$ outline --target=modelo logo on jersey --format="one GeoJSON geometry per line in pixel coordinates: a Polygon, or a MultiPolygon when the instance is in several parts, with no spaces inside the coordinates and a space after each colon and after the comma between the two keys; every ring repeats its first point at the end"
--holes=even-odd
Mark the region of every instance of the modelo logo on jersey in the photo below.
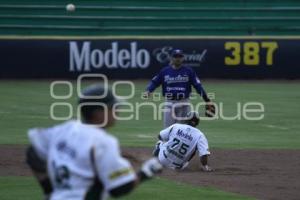
{"type": "Polygon", "coordinates": [[[83,42],[81,49],[80,49],[77,42],[73,41],[69,43],[70,63],[70,68],[69,66],[70,71],[83,71],[88,72],[94,69],[99,69],[105,67],[110,69],[121,68],[125,69],[130,68],[139,68],[144,69],[150,66],[150,56],[149,52],[145,49],[138,49],[137,42],[130,42],[130,49],[119,49],[118,42],[111,42],[111,48],[105,50],[97,49],[91,49],[91,42],[83,42]]]}
{"type": "MultiPolygon", "coordinates": [[[[189,64],[191,66],[200,66],[200,63],[204,62],[205,57],[207,52],[207,49],[202,50],[204,51],[198,53],[194,50],[190,53],[184,51],[184,62],[189,64]]],[[[170,54],[174,48],[170,46],[167,46],[159,48],[153,50],[153,55],[156,59],[159,62],[165,64],[169,62],[170,60],[170,54]]]]}

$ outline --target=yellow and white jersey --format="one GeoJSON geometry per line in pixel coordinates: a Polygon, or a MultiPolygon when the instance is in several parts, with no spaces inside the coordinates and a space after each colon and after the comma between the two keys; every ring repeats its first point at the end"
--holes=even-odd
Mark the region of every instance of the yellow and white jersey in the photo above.
{"type": "Polygon", "coordinates": [[[162,140],[162,142],[160,146],[159,159],[162,164],[167,167],[174,168],[181,168],[185,163],[189,161],[196,151],[198,151],[199,156],[208,155],[210,154],[209,149],[208,142],[204,134],[198,129],[186,124],[174,124],[169,127],[165,129],[160,132],[160,136],[162,140]]]}
{"type": "Polygon", "coordinates": [[[50,198],[52,200],[77,200],[90,199],[93,195],[93,199],[104,199],[107,195],[109,190],[127,183],[136,179],[136,175],[130,163],[125,159],[121,155],[117,139],[105,132],[105,130],[73,120],[71,120],[48,129],[31,129],[28,133],[30,141],[40,158],[47,161],[47,169],[54,189],[50,198]]]}

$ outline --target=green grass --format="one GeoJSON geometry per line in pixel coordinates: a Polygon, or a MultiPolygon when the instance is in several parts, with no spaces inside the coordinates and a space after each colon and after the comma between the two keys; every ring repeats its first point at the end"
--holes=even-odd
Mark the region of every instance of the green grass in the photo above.
{"type": "MultiPolygon", "coordinates": [[[[247,102],[260,102],[265,106],[264,119],[257,121],[244,120],[243,116],[240,120],[228,120],[220,119],[209,121],[202,121],[199,127],[207,136],[211,147],[216,148],[251,148],[284,149],[300,149],[300,126],[298,114],[300,109],[299,99],[300,101],[300,83],[283,81],[278,82],[272,81],[225,81],[219,82],[217,81],[207,80],[203,82],[207,92],[215,94],[215,101],[218,105],[223,104],[225,116],[234,116],[237,112],[237,105],[239,101],[242,106],[247,102]]],[[[0,88],[1,95],[0,104],[0,125],[1,129],[0,144],[27,144],[26,130],[31,127],[40,126],[48,126],[58,122],[50,119],[49,112],[51,104],[56,101],[50,95],[50,81],[0,81],[0,88]]],[[[162,127],[162,120],[153,120],[151,108],[143,106],[141,109],[139,120],[120,121],[115,127],[110,129],[110,132],[117,136],[120,140],[121,144],[125,146],[152,146],[156,140],[156,136],[162,127]]],[[[135,84],[135,97],[127,101],[134,103],[141,103],[145,101],[139,98],[145,87],[147,82],[138,80],[135,84]]],[[[129,94],[128,86],[118,86],[118,94],[129,94]]],[[[76,92],[71,99],[65,100],[57,100],[60,102],[71,102],[74,106],[76,103],[76,92]]],[[[66,92],[66,87],[57,87],[55,91],[58,95],[66,92]]],[[[65,109],[60,109],[54,113],[62,117],[65,113],[65,109]]],[[[198,97],[193,102],[195,103],[203,101],[198,97]]],[[[160,92],[159,88],[156,92],[160,92]]],[[[203,116],[203,108],[201,111],[203,116]]]]}
{"type": "MultiPolygon", "coordinates": [[[[239,120],[228,120],[220,119],[209,121],[202,121],[199,127],[207,136],[211,147],[216,148],[233,148],[237,149],[248,148],[300,149],[300,125],[298,116],[300,95],[299,91],[300,87],[299,82],[242,81],[217,81],[207,80],[203,82],[207,92],[215,94],[215,101],[218,105],[223,104],[225,116],[234,116],[237,112],[237,105],[240,101],[242,106],[247,102],[260,102],[265,106],[264,119],[257,121],[250,121],[243,118],[239,120]]],[[[52,102],[69,102],[74,105],[76,104],[76,92],[69,100],[56,100],[50,97],[50,81],[0,81],[0,125],[1,129],[0,144],[28,144],[26,133],[27,129],[38,126],[49,126],[59,122],[50,119],[49,112],[52,102]]],[[[138,190],[123,199],[185,199],[204,199],[208,200],[223,199],[249,199],[237,195],[220,191],[213,188],[199,188],[158,178],[140,186],[138,190]]],[[[139,120],[121,121],[109,131],[120,139],[120,143],[124,146],[153,146],[156,136],[162,127],[162,120],[152,120],[153,113],[149,107],[142,107],[139,120]]],[[[30,177],[0,177],[0,183],[1,199],[9,200],[14,199],[30,200],[41,199],[42,194],[34,179],[30,177]]],[[[134,103],[140,103],[145,102],[139,98],[147,83],[143,81],[135,81],[135,97],[127,101],[134,103]]],[[[128,87],[121,85],[118,89],[118,94],[129,94],[128,87]]],[[[55,90],[56,95],[66,93],[66,87],[60,87],[55,90]]],[[[66,109],[58,109],[55,113],[59,116],[65,115],[66,109]]],[[[193,102],[203,102],[198,96],[193,102]]]]}
{"type": "MultiPolygon", "coordinates": [[[[120,199],[127,200],[141,200],[139,199],[148,200],[164,200],[168,199],[177,200],[188,198],[190,200],[196,200],[200,199],[213,200],[217,199],[228,200],[248,200],[252,199],[230,193],[226,193],[212,188],[201,188],[195,187],[180,183],[175,183],[161,178],[157,178],[141,185],[134,191],[130,194],[120,199]]],[[[0,182],[1,200],[38,200],[42,199],[42,193],[40,189],[35,180],[31,177],[0,177],[0,182]]]]}
{"type": "Polygon", "coordinates": [[[42,192],[34,178],[30,177],[0,177],[0,183],[1,199],[6,200],[33,200],[42,199],[42,192]]]}

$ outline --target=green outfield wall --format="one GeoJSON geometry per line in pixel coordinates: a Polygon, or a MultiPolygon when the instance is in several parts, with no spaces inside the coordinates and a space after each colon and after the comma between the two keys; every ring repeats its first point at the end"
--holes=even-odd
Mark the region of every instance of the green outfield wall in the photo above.
{"type": "Polygon", "coordinates": [[[156,0],[150,1],[128,0],[105,1],[103,0],[91,0],[81,1],[75,0],[71,1],[76,7],[75,12],[67,12],[65,8],[70,1],[47,0],[43,1],[33,0],[2,0],[0,3],[0,35],[62,35],[83,36],[132,35],[245,35],[299,35],[300,31],[300,1],[294,0],[213,0],[215,1],[204,0],[200,1],[196,0],[185,1],[175,0],[156,0]]]}

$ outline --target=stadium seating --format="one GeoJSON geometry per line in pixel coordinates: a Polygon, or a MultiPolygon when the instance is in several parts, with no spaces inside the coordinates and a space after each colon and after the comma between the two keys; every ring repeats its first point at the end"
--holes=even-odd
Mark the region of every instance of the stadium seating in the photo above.
{"type": "Polygon", "coordinates": [[[294,0],[191,0],[187,1],[179,0],[154,0],[150,1],[130,0],[117,0],[113,1],[95,0],[75,0],[71,2],[76,5],[76,12],[67,12],[64,6],[71,1],[59,0],[46,0],[42,1],[32,0],[2,0],[0,3],[0,35],[87,35],[91,36],[104,35],[299,35],[300,31],[300,0],[294,0]]]}

